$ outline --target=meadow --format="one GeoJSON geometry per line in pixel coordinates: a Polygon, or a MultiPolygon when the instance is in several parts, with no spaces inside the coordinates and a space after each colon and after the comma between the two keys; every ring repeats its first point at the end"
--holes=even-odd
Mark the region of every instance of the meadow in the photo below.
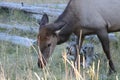
{"type": "MultiPolygon", "coordinates": [[[[119,33],[115,33],[118,40],[117,42],[112,42],[110,43],[110,47],[112,58],[114,62],[117,71],[118,72],[109,76],[107,75],[108,71],[108,64],[107,60],[103,51],[100,43],[93,43],[95,46],[95,52],[99,53],[100,55],[98,61],[95,61],[92,66],[88,69],[84,69],[82,66],[78,72],[76,69],[75,74],[72,72],[73,65],[72,67],[72,62],[65,60],[65,48],[67,44],[66,43],[57,46],[52,56],[50,57],[49,62],[45,68],[43,69],[39,69],[37,65],[37,53],[38,51],[37,46],[35,46],[27,47],[14,44],[10,42],[2,41],[0,41],[0,80],[120,80],[120,56],[119,51],[120,53],[120,46],[119,48],[120,42],[120,37],[119,33]]],[[[31,18],[26,14],[24,12],[14,11],[13,10],[12,15],[9,11],[0,9],[0,23],[11,24],[21,24],[27,26],[32,26],[39,27],[38,23],[37,22],[35,19],[31,18]]],[[[54,4],[61,3],[66,3],[69,1],[67,0],[0,0],[0,2],[2,1],[11,2],[15,2],[19,3],[24,2],[24,3],[34,5],[44,3],[56,3],[54,4]]],[[[26,37],[35,39],[37,38],[37,34],[33,33],[25,32],[15,29],[9,30],[7,30],[0,28],[0,32],[5,32],[12,35],[18,35],[26,37]]],[[[89,42],[90,41],[85,41],[85,43],[89,42]]]]}

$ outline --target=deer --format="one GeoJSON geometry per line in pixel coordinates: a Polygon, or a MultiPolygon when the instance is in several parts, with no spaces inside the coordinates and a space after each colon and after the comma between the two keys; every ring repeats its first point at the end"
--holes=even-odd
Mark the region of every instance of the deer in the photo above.
{"type": "Polygon", "coordinates": [[[77,42],[79,45],[79,39],[80,41],[80,48],[82,44],[85,36],[88,35],[94,34],[97,35],[101,43],[104,53],[105,53],[108,60],[109,66],[109,74],[113,73],[117,72],[116,71],[113,61],[111,57],[110,46],[109,42],[108,33],[120,31],[120,7],[120,1],[118,0],[69,0],[69,1],[66,7],[59,17],[53,22],[49,23],[49,19],[47,14],[45,13],[39,23],[40,27],[39,28],[39,32],[37,38],[37,42],[39,47],[38,60],[38,65],[40,68],[44,68],[48,62],[50,55],[52,55],[53,52],[57,44],[58,45],[59,45],[67,41],[72,33],[74,33],[78,38],[77,42]],[[81,37],[80,34],[81,30],[82,32],[81,37]],[[40,55],[41,53],[42,55],[42,56],[40,55]]]}

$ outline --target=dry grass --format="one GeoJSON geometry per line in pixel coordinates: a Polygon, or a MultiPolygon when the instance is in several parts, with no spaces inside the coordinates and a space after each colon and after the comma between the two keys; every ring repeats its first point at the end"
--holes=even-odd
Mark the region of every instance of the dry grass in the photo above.
{"type": "MultiPolygon", "coordinates": [[[[66,54],[64,50],[66,44],[65,44],[58,46],[57,47],[54,52],[50,59],[48,64],[47,67],[42,70],[37,67],[37,48],[35,47],[26,48],[26,47],[13,44],[8,42],[2,41],[0,41],[0,80],[120,80],[120,61],[119,55],[120,46],[119,48],[120,42],[120,36],[118,35],[119,33],[117,35],[117,36],[119,39],[118,43],[111,43],[111,54],[114,61],[114,63],[118,73],[110,76],[107,76],[108,68],[108,66],[106,58],[103,52],[100,44],[95,44],[95,51],[96,51],[101,54],[100,59],[100,60],[94,62],[92,66],[88,69],[86,69],[82,67],[78,68],[80,69],[78,70],[73,66],[73,62],[69,61],[66,57],[66,54]],[[73,71],[74,69],[74,73],[73,71]]],[[[4,19],[5,16],[5,20],[0,20],[0,22],[2,22],[14,24],[20,23],[21,24],[27,25],[31,25],[31,23],[36,26],[36,21],[27,19],[26,18],[23,13],[15,12],[16,15],[11,15],[6,17],[6,14],[0,14],[0,19],[4,19]],[[22,15],[22,16],[19,15],[23,14],[22,15]],[[9,20],[8,18],[9,16],[9,20]],[[8,22],[5,22],[6,21],[8,22]]],[[[31,4],[44,3],[65,3],[69,0],[0,0],[1,1],[19,2],[23,2],[31,4]]],[[[27,33],[23,34],[24,33],[20,31],[14,30],[7,33],[13,34],[11,33],[18,35],[22,34],[24,36],[31,36],[36,39],[36,35],[31,34],[27,33]]]]}
{"type": "MultiPolygon", "coordinates": [[[[105,66],[107,66],[107,62],[103,62],[104,57],[100,58],[100,60],[93,63],[93,65],[88,69],[86,69],[82,67],[78,70],[73,66],[73,62],[69,61],[66,57],[66,54],[67,53],[63,52],[63,47],[64,49],[65,44],[57,47],[54,53],[51,57],[49,63],[46,68],[45,68],[42,70],[37,67],[37,56],[36,51],[32,48],[26,48],[22,46],[13,45],[13,44],[6,42],[0,42],[1,43],[0,50],[0,64],[1,62],[0,69],[0,80],[119,80],[119,76],[120,74],[116,75],[107,76],[108,67],[105,66]],[[74,69],[74,73],[73,71],[74,69]],[[61,54],[62,53],[64,54],[61,54]]],[[[119,73],[119,66],[117,66],[118,71],[119,73]]],[[[114,64],[118,65],[120,64],[115,64],[117,63],[120,63],[116,61],[117,62],[114,64]]],[[[114,57],[116,58],[117,56],[114,57]]],[[[115,60],[117,59],[113,59],[115,60]]]]}

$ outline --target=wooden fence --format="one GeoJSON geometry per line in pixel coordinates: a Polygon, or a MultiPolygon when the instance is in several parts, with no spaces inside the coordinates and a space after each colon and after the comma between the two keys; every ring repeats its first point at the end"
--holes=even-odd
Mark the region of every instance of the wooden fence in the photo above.
{"type": "Polygon", "coordinates": [[[23,11],[27,13],[30,13],[36,15],[44,15],[42,14],[46,13],[51,17],[56,17],[61,14],[64,9],[66,5],[67,4],[42,4],[35,6],[29,5],[22,3],[18,3],[20,4],[16,3],[4,2],[1,2],[0,5],[1,8],[5,8],[13,10],[18,10],[23,11]]]}

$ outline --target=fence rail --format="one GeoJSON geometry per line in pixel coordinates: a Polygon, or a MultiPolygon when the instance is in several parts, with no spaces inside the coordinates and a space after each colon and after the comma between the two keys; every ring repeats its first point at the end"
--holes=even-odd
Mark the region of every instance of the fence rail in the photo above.
{"type": "MultiPolygon", "coordinates": [[[[62,13],[63,9],[59,9],[53,8],[53,6],[56,7],[53,5],[52,4],[52,8],[48,7],[50,4],[47,6],[47,4],[41,4],[41,7],[40,5],[38,6],[26,5],[25,3],[25,5],[22,3],[18,3],[20,4],[16,3],[4,2],[1,2],[0,5],[1,8],[5,8],[14,10],[18,10],[23,11],[27,13],[35,14],[39,14],[44,15],[42,14],[46,13],[50,16],[52,17],[56,17],[62,13]]],[[[60,7],[60,3],[59,6],[57,7],[60,7]]],[[[65,5],[62,6],[65,7],[65,5]]],[[[62,4],[61,3],[61,5],[62,5],[62,4]]]]}
{"type": "Polygon", "coordinates": [[[4,33],[0,33],[0,40],[11,42],[15,44],[22,45],[23,46],[30,47],[35,41],[35,40],[27,38],[28,37],[15,36],[9,35],[11,34],[4,33]]]}

